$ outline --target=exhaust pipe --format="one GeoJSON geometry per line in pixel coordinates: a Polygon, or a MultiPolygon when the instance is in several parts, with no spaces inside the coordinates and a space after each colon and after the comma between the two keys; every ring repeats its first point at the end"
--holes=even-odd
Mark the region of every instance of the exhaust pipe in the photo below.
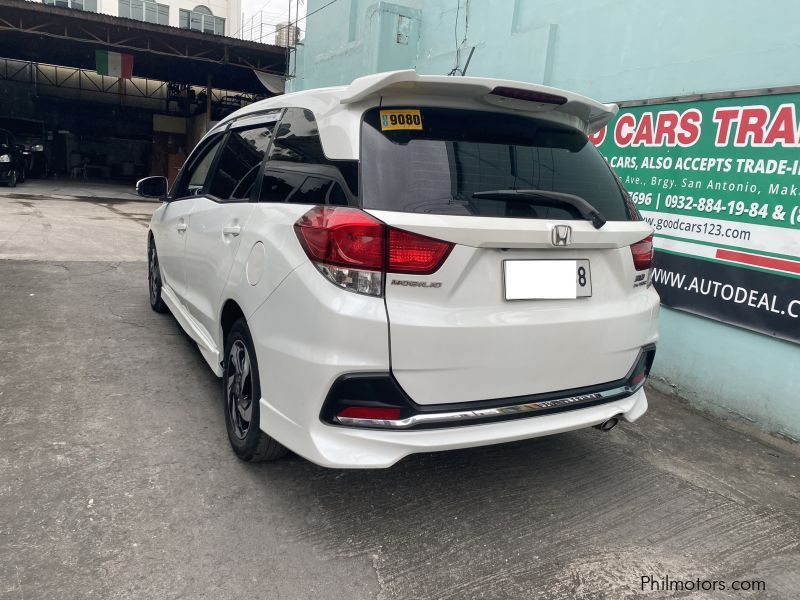
{"type": "Polygon", "coordinates": [[[605,432],[609,432],[619,423],[619,419],[616,417],[612,417],[604,422],[593,427],[599,430],[605,432]]]}

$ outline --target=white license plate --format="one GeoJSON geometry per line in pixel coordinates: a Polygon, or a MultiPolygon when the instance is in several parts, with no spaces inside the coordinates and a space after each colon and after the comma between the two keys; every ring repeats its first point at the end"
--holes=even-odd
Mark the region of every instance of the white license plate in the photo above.
{"type": "Polygon", "coordinates": [[[506,300],[544,299],[573,299],[592,295],[590,267],[589,260],[503,260],[504,278],[504,291],[506,300]]]}

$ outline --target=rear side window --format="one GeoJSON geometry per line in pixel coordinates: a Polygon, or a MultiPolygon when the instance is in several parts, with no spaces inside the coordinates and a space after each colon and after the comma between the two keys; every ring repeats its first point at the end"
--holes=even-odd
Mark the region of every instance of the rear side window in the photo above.
{"type": "Polygon", "coordinates": [[[546,207],[520,199],[472,197],[478,191],[537,190],[565,193],[579,196],[589,202],[609,220],[635,220],[622,190],[604,159],[583,133],[571,128],[536,118],[488,112],[435,108],[421,108],[421,129],[381,129],[379,108],[366,112],[362,128],[361,152],[362,204],[366,208],[406,212],[522,218],[574,218],[568,211],[557,207],[546,207]]]}
{"type": "Polygon", "coordinates": [[[317,177],[309,176],[303,182],[294,192],[288,200],[289,202],[301,204],[309,204],[324,203],[328,192],[333,182],[329,179],[317,177]]]}
{"type": "Polygon", "coordinates": [[[358,162],[353,160],[332,160],[325,157],[316,121],[312,112],[306,109],[287,108],[275,132],[260,191],[260,202],[288,202],[306,204],[326,204],[332,200],[331,190],[336,186],[337,190],[333,200],[341,205],[358,205],[358,162]]]}
{"type": "Polygon", "coordinates": [[[252,191],[270,144],[275,123],[241,128],[232,128],[227,136],[224,147],[219,158],[216,169],[209,185],[208,193],[221,200],[234,202],[247,201],[251,198],[252,191]]]}
{"type": "Polygon", "coordinates": [[[286,202],[295,190],[302,184],[306,177],[303,173],[295,172],[275,171],[268,168],[264,174],[261,188],[260,201],[265,202],[286,202]]]}

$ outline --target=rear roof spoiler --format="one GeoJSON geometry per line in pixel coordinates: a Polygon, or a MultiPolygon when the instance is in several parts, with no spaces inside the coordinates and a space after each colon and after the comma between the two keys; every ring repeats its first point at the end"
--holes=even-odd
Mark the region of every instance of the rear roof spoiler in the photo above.
{"type": "Polygon", "coordinates": [[[340,102],[345,105],[379,95],[402,94],[437,95],[480,98],[493,105],[501,105],[519,110],[541,111],[552,110],[576,117],[586,124],[586,133],[597,132],[616,115],[619,107],[615,104],[604,104],[578,94],[547,86],[516,81],[466,76],[460,77],[420,75],[413,69],[373,74],[356,79],[341,93],[340,102]],[[557,97],[561,100],[557,103],[520,100],[528,92],[531,97],[557,97]],[[505,88],[510,92],[520,92],[516,97],[491,94],[497,88],[505,88]]]}

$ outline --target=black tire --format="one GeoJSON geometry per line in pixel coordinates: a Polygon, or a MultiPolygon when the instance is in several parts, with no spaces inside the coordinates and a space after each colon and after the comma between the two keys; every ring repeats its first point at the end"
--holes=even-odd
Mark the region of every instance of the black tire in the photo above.
{"type": "Polygon", "coordinates": [[[257,360],[251,335],[244,319],[239,319],[234,324],[226,337],[223,367],[223,403],[227,433],[233,451],[241,460],[250,462],[273,461],[281,458],[287,454],[287,449],[260,429],[260,384],[257,360]]]}
{"type": "Polygon", "coordinates": [[[148,244],[148,279],[149,299],[152,310],[159,313],[166,313],[168,309],[161,296],[162,288],[162,282],[158,257],[155,245],[151,237],[148,244]]]}
{"type": "Polygon", "coordinates": [[[16,187],[17,183],[17,174],[15,169],[14,171],[12,171],[11,175],[7,183],[7,187],[12,188],[16,187]]]}

